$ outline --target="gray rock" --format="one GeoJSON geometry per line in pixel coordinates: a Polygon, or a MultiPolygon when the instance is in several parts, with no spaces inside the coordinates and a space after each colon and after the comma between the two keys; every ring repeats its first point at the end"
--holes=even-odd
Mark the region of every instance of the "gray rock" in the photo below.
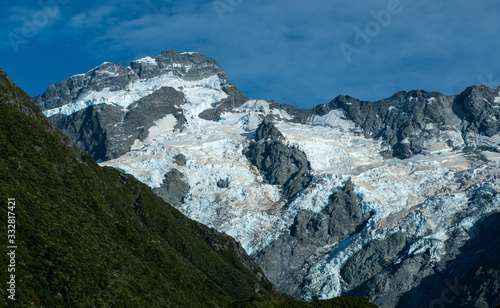
{"type": "Polygon", "coordinates": [[[213,108],[205,110],[199,114],[199,117],[206,120],[215,121],[219,121],[221,114],[225,112],[231,111],[236,108],[244,104],[248,99],[245,95],[243,95],[240,91],[233,83],[226,79],[224,79],[225,83],[223,86],[223,91],[227,93],[228,97],[224,99],[220,102],[214,105],[213,108]]]}
{"type": "Polygon", "coordinates": [[[310,183],[312,179],[310,171],[310,164],[305,154],[298,149],[290,147],[283,143],[284,137],[274,125],[270,119],[264,119],[256,131],[255,141],[251,143],[244,153],[253,165],[255,165],[264,178],[269,184],[276,185],[281,185],[282,191],[282,195],[288,202],[292,202],[300,191],[304,190],[310,183]]]}
{"type": "Polygon", "coordinates": [[[255,138],[254,136],[255,141],[259,142],[260,141],[265,141],[269,139],[274,140],[282,141],[285,139],[283,135],[274,125],[270,117],[266,117],[259,126],[255,133],[255,138]]]}
{"type": "Polygon", "coordinates": [[[187,162],[187,160],[186,156],[182,154],[179,154],[173,157],[175,163],[180,166],[185,166],[187,162]]]}
{"type": "Polygon", "coordinates": [[[465,132],[484,133],[486,136],[491,137],[498,134],[500,131],[500,110],[494,102],[495,98],[499,95],[498,89],[496,90],[483,86],[474,86],[468,88],[454,99],[453,109],[456,115],[467,122],[463,130],[465,132]]]}
{"type": "Polygon", "coordinates": [[[95,105],[79,111],[70,116],[67,116],[58,114],[50,118],[51,122],[60,129],[81,149],[87,152],[97,161],[106,160],[109,153],[108,146],[116,136],[108,135],[108,127],[117,122],[122,120],[123,116],[122,109],[116,106],[102,105],[95,105]]]}
{"type": "Polygon", "coordinates": [[[392,150],[391,156],[403,159],[421,153],[425,141],[439,134],[442,128],[453,128],[458,132],[462,121],[453,113],[453,97],[434,92],[413,91],[409,92],[399,92],[391,97],[377,102],[361,101],[348,96],[339,96],[326,105],[319,105],[312,110],[315,115],[323,115],[332,110],[341,108],[346,111],[346,117],[362,128],[365,136],[369,138],[381,138],[385,140],[392,150]],[[427,124],[432,124],[434,128],[430,130],[426,130],[427,124]]]}
{"type": "MultiPolygon", "coordinates": [[[[455,307],[494,307],[500,303],[500,283],[498,279],[500,272],[500,240],[497,235],[500,231],[500,212],[489,215],[476,223],[470,232],[471,237],[466,243],[457,232],[446,241],[446,253],[439,262],[431,262],[428,251],[421,254],[407,254],[408,246],[414,240],[401,233],[396,233],[383,240],[372,241],[361,250],[345,262],[341,270],[341,276],[346,284],[343,295],[367,297],[380,307],[439,307],[448,305],[455,307]]],[[[471,195],[471,202],[476,203],[482,207],[490,206],[499,193],[487,184],[479,187],[471,195]]],[[[457,217],[457,222],[471,214],[464,213],[462,217],[457,217]]]]}
{"type": "Polygon", "coordinates": [[[256,262],[264,269],[268,278],[284,291],[295,296],[300,297],[299,287],[302,283],[308,267],[306,260],[318,250],[326,245],[340,242],[363,229],[371,213],[364,212],[360,207],[358,198],[353,190],[352,183],[348,180],[343,189],[332,194],[329,203],[321,212],[317,213],[307,210],[300,210],[296,216],[289,232],[282,235],[274,242],[269,245],[263,250],[255,255],[256,262]]]}
{"type": "Polygon", "coordinates": [[[345,290],[351,290],[357,287],[364,282],[377,275],[385,271],[391,266],[393,265],[402,252],[406,244],[406,237],[404,233],[399,232],[393,234],[382,240],[374,240],[369,243],[361,250],[352,256],[342,267],[340,273],[346,285],[345,290]]]}
{"type": "MultiPolygon", "coordinates": [[[[428,255],[424,254],[412,256],[403,260],[398,264],[394,264],[385,268],[378,274],[365,281],[358,287],[342,295],[367,297],[373,302],[380,307],[385,307],[389,308],[396,307],[402,294],[406,291],[410,290],[424,278],[434,273],[433,269],[430,265],[430,259],[428,255]]],[[[403,307],[426,307],[412,303],[403,307]]]]}
{"type": "Polygon", "coordinates": [[[182,54],[173,50],[168,50],[163,52],[155,58],[156,65],[141,61],[133,61],[130,66],[126,66],[121,63],[117,64],[106,62],[84,74],[73,76],[56,84],[49,87],[45,93],[34,98],[35,103],[43,110],[59,107],[77,99],[89,91],[99,91],[107,88],[111,91],[125,90],[129,83],[141,79],[147,79],[159,76],[165,74],[170,74],[188,80],[195,80],[205,78],[214,75],[218,75],[224,79],[228,88],[233,84],[226,79],[224,69],[219,66],[215,60],[197,53],[186,53],[182,54]]]}
{"type": "Polygon", "coordinates": [[[224,179],[219,179],[216,184],[220,188],[225,188],[229,187],[229,181],[224,179]]]}
{"type": "MultiPolygon", "coordinates": [[[[49,119],[65,133],[83,150],[87,151],[98,161],[104,161],[118,157],[129,151],[135,140],[147,137],[148,129],[153,126],[155,121],[160,119],[169,114],[175,115],[177,122],[175,129],[181,130],[186,120],[181,109],[176,107],[184,104],[184,97],[182,93],[168,87],[163,87],[133,104],[125,111],[115,106],[107,105],[94,105],[68,116],[59,114],[53,116],[49,119]]],[[[35,103],[43,110],[60,107],[78,99],[91,91],[100,91],[107,88],[111,91],[125,90],[130,83],[139,80],[145,80],[165,74],[171,74],[185,80],[197,80],[216,75],[220,78],[223,89],[229,96],[216,107],[212,118],[218,118],[221,113],[243,104],[247,99],[227,78],[223,69],[215,60],[197,53],[181,53],[171,50],[161,52],[155,59],[155,64],[140,60],[134,61],[128,67],[120,63],[115,64],[107,62],[84,74],[74,76],[49,87],[45,93],[34,98],[35,103]]]]}
{"type": "Polygon", "coordinates": [[[113,91],[124,89],[132,81],[139,79],[136,72],[121,63],[115,64],[106,62],[93,69],[85,74],[73,76],[54,85],[49,86],[45,93],[34,98],[34,102],[43,110],[60,107],[76,99],[88,91],[99,91],[105,88],[109,88],[113,91]]]}
{"type": "Polygon", "coordinates": [[[149,130],[156,121],[171,113],[178,121],[174,129],[182,130],[186,120],[181,109],[175,106],[181,106],[185,102],[183,94],[170,87],[163,87],[158,90],[134,103],[125,111],[121,107],[105,104],[93,105],[68,116],[60,114],[55,115],[49,118],[54,124],[73,140],[78,147],[88,152],[97,161],[104,161],[118,157],[130,151],[132,144],[138,139],[143,139],[148,136],[149,130]]]}
{"type": "Polygon", "coordinates": [[[181,205],[190,188],[188,184],[183,180],[183,174],[176,169],[174,169],[166,174],[162,184],[159,188],[153,188],[153,191],[162,198],[173,206],[177,206],[181,205]]]}
{"type": "MultiPolygon", "coordinates": [[[[391,150],[387,152],[381,153],[384,157],[408,158],[417,154],[421,154],[426,142],[441,135],[444,130],[449,130],[460,132],[466,141],[465,146],[475,146],[468,143],[465,136],[471,133],[482,134],[491,137],[500,133],[500,110],[496,107],[495,99],[498,95],[498,89],[492,89],[482,86],[476,86],[468,88],[458,96],[449,96],[434,92],[417,91],[399,92],[389,98],[375,102],[361,101],[349,96],[339,96],[327,104],[319,105],[312,109],[312,114],[322,116],[333,110],[342,109],[346,111],[346,117],[360,127],[367,138],[381,138],[386,141],[391,150]]],[[[496,151],[496,147],[490,147],[485,149],[496,151]]]]}
{"type": "Polygon", "coordinates": [[[284,111],[291,116],[292,116],[292,119],[288,120],[291,122],[298,123],[305,123],[307,119],[311,117],[313,115],[313,111],[309,109],[298,108],[296,107],[285,104],[281,104],[278,108],[284,111]]]}
{"type": "MultiPolygon", "coordinates": [[[[495,307],[500,304],[500,237],[500,213],[496,212],[488,215],[474,225],[470,232],[472,237],[465,243],[461,245],[448,261],[434,268],[432,274],[420,280],[413,288],[402,295],[396,307],[408,307],[408,305],[427,307],[433,305],[437,307],[445,304],[455,307],[495,307]]],[[[482,185],[472,198],[472,202],[490,203],[498,193],[487,185],[482,185]]],[[[449,246],[457,245],[451,239],[449,246]]]]}

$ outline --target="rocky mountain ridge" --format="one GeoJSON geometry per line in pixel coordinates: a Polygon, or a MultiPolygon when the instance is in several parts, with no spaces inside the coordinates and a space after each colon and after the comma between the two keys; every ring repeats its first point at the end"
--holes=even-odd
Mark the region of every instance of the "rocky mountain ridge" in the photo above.
{"type": "MultiPolygon", "coordinates": [[[[105,77],[93,77],[97,87],[80,83],[74,95],[68,85],[83,77],[77,76],[54,86],[35,100],[47,116],[82,148],[90,152],[106,166],[112,166],[133,174],[165,198],[175,196],[173,204],[186,215],[235,237],[266,271],[269,278],[283,290],[301,299],[329,298],[343,294],[365,295],[383,307],[394,307],[409,304],[408,298],[419,298],[421,306],[442,300],[421,284],[429,279],[437,286],[444,281],[463,283],[470,288],[456,296],[452,303],[463,307],[500,304],[494,283],[483,289],[474,274],[493,281],[497,269],[494,265],[485,271],[481,270],[477,262],[462,262],[473,255],[476,244],[475,230],[483,230],[500,209],[500,90],[474,85],[455,97],[426,91],[400,92],[389,98],[374,102],[361,101],[348,96],[339,96],[329,103],[307,110],[256,99],[246,99],[227,78],[216,62],[198,54],[169,51],[158,57],[138,60],[145,72],[163,72],[143,79],[128,78],[129,74],[118,74],[116,87],[105,77]],[[158,69],[163,55],[170,55],[170,68],[162,71],[158,69]],[[186,77],[188,65],[200,66],[199,71],[186,77]]],[[[494,260],[494,254],[486,248],[485,254],[494,260]]]]}
{"type": "Polygon", "coordinates": [[[155,58],[147,57],[133,62],[128,66],[106,62],[84,74],[77,75],[51,86],[43,95],[34,98],[35,103],[42,108],[55,124],[65,132],[79,147],[84,149],[100,162],[121,156],[128,151],[136,139],[142,140],[148,136],[148,131],[158,120],[168,125],[168,121],[175,121],[174,129],[181,130],[187,119],[181,107],[185,100],[185,94],[177,87],[202,86],[219,90],[221,95],[221,104],[236,105],[243,102],[247,99],[226,77],[223,69],[212,59],[196,53],[180,53],[173,51],[166,51],[155,58]],[[164,115],[172,115],[165,120],[164,115]]]}

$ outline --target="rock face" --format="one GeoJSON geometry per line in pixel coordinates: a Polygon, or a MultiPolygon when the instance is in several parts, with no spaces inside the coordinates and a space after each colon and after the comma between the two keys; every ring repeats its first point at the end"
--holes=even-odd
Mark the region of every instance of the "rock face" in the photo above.
{"type": "Polygon", "coordinates": [[[270,119],[265,118],[255,132],[255,142],[250,145],[245,154],[248,158],[257,168],[269,184],[282,186],[282,196],[289,202],[293,201],[299,192],[305,189],[310,183],[312,178],[310,174],[310,165],[305,154],[296,148],[292,148],[288,146],[283,142],[285,138],[279,130],[275,127],[270,119]]]}
{"type": "MultiPolygon", "coordinates": [[[[164,134],[175,131],[182,132],[187,121],[183,106],[193,96],[205,93],[201,89],[205,89],[206,94],[214,92],[215,104],[219,102],[216,98],[223,98],[225,104],[246,99],[239,91],[225,76],[224,70],[212,59],[196,53],[187,53],[181,54],[175,51],[166,51],[155,58],[148,57],[132,62],[129,67],[122,64],[105,63],[85,74],[77,75],[52,86],[42,95],[35,98],[35,103],[49,116],[51,121],[75,142],[77,146],[86,151],[98,162],[102,162],[118,158],[129,152],[142,147],[144,142],[148,142],[164,134]]],[[[155,192],[173,205],[179,205],[190,187],[182,179],[182,173],[174,169],[165,173],[164,178],[160,179],[154,188],[155,192]]],[[[181,166],[186,165],[186,158],[182,153],[175,157],[176,163],[181,166]]]]}
{"type": "Polygon", "coordinates": [[[256,255],[256,261],[265,266],[264,270],[272,281],[280,281],[281,290],[300,298],[300,292],[303,282],[301,278],[306,267],[304,263],[318,250],[326,246],[341,242],[364,228],[370,215],[362,210],[358,199],[352,187],[352,183],[348,181],[342,190],[335,192],[331,195],[329,204],[319,213],[308,210],[300,210],[295,217],[289,231],[283,234],[275,241],[271,243],[263,250],[256,255]]]}
{"type": "MultiPolygon", "coordinates": [[[[401,159],[408,158],[425,151],[426,144],[437,139],[442,139],[454,146],[459,144],[461,136],[468,146],[477,146],[477,137],[481,134],[492,137],[500,133],[500,111],[494,98],[499,94],[495,90],[484,87],[473,86],[467,89],[458,96],[447,96],[439,93],[422,91],[400,92],[389,98],[375,102],[361,101],[348,96],[339,96],[326,105],[319,105],[313,109],[313,114],[322,116],[333,110],[339,109],[346,110],[346,117],[363,129],[366,138],[381,138],[386,141],[389,147],[383,154],[387,157],[393,156],[401,159]]],[[[483,139],[485,148],[497,150],[496,146],[483,139]]]]}
{"type": "Polygon", "coordinates": [[[358,286],[365,281],[381,272],[396,261],[398,257],[402,255],[402,250],[406,245],[406,234],[399,232],[389,236],[384,240],[376,240],[372,241],[352,257],[343,265],[340,273],[347,285],[352,288],[352,286],[358,286]]]}
{"type": "Polygon", "coordinates": [[[179,166],[185,166],[187,161],[187,160],[186,156],[182,154],[179,154],[174,157],[173,158],[174,162],[179,166]]]}
{"type": "MultiPolygon", "coordinates": [[[[419,281],[417,285],[404,294],[399,301],[397,307],[407,307],[411,305],[419,307],[436,306],[447,304],[456,307],[494,307],[500,303],[500,282],[498,278],[500,274],[500,241],[497,235],[500,230],[500,213],[495,213],[486,216],[477,222],[471,229],[471,238],[464,244],[458,248],[455,258],[451,258],[446,262],[442,262],[434,267],[432,274],[419,281]]],[[[498,193],[489,188],[483,187],[477,193],[472,202],[492,202],[498,193]]],[[[453,242],[448,244],[453,246],[453,242]]]]}
{"type": "Polygon", "coordinates": [[[163,182],[161,186],[152,190],[170,204],[174,206],[179,206],[181,205],[189,190],[189,186],[184,180],[183,174],[176,169],[175,169],[165,174],[163,182]]]}
{"type": "Polygon", "coordinates": [[[179,106],[184,105],[184,94],[170,87],[162,87],[153,93],[144,97],[132,104],[125,110],[117,106],[104,104],[94,105],[69,115],[57,114],[51,117],[51,121],[73,140],[81,148],[86,150],[98,161],[104,161],[118,157],[126,153],[130,150],[136,139],[143,140],[148,137],[150,128],[167,115],[172,115],[171,122],[175,122],[170,129],[181,130],[186,120],[179,106]]]}
{"type": "MultiPolygon", "coordinates": [[[[173,50],[163,51],[163,52],[155,58],[147,57],[132,62],[130,66],[126,66],[121,63],[117,64],[106,62],[86,73],[74,76],[49,87],[45,93],[35,98],[35,103],[44,110],[48,110],[63,106],[84,97],[84,95],[90,92],[99,92],[106,90],[117,93],[122,90],[130,89],[130,85],[141,80],[150,80],[164,75],[168,75],[188,81],[195,81],[216,75],[220,75],[225,77],[224,70],[217,64],[215,60],[202,55],[198,53],[180,53],[173,50]]],[[[228,82],[224,84],[227,88],[232,88],[232,83],[228,82]]]]}
{"type": "Polygon", "coordinates": [[[468,146],[474,147],[475,146],[483,149],[499,151],[495,148],[493,140],[500,130],[500,110],[499,108],[500,102],[497,97],[499,91],[482,86],[483,87],[475,87],[468,88],[458,96],[455,99],[453,107],[455,114],[463,120],[463,126],[462,131],[463,137],[468,146]]]}
{"type": "Polygon", "coordinates": [[[230,84],[222,89],[228,94],[228,97],[217,103],[212,103],[212,108],[202,111],[198,116],[203,119],[208,120],[215,121],[219,121],[221,115],[225,112],[229,112],[235,108],[239,107],[249,99],[241,93],[234,85],[230,84]]]}
{"type": "MultiPolygon", "coordinates": [[[[500,267],[498,239],[493,237],[494,232],[498,232],[500,218],[499,213],[487,215],[476,222],[470,229],[470,238],[466,241],[456,234],[447,241],[445,247],[446,253],[441,260],[432,260],[432,253],[416,254],[408,253],[414,240],[411,235],[396,233],[381,241],[373,241],[344,264],[341,274],[348,286],[346,294],[354,296],[366,296],[372,298],[380,307],[430,307],[451,304],[455,307],[487,307],[494,306],[500,303],[498,276],[500,267]]],[[[498,192],[487,185],[479,187],[472,195],[470,202],[476,206],[483,207],[488,207],[498,203],[498,192]]]]}
{"type": "Polygon", "coordinates": [[[346,111],[346,117],[361,127],[366,138],[381,138],[386,141],[389,147],[383,154],[387,157],[408,158],[416,154],[420,154],[425,146],[426,141],[438,137],[444,129],[454,129],[458,132],[461,123],[460,119],[454,114],[452,108],[454,98],[435,93],[429,93],[421,91],[414,91],[410,92],[399,92],[390,98],[375,102],[360,101],[354,98],[341,96],[336,98],[327,105],[319,106],[314,109],[315,113],[321,115],[332,110],[340,108],[346,111]]]}
{"type": "Polygon", "coordinates": [[[329,298],[346,294],[365,296],[383,308],[427,306],[440,299],[446,281],[465,285],[458,294],[446,292],[445,296],[456,296],[453,305],[471,306],[498,305],[496,254],[494,246],[486,247],[486,232],[496,232],[491,221],[500,210],[500,88],[492,89],[482,86],[472,86],[455,96],[423,91],[400,92],[376,102],[363,101],[347,96],[339,96],[330,102],[308,110],[257,99],[247,100],[229,80],[214,60],[195,53],[167,51],[155,58],[144,58],[127,65],[106,63],[83,75],[76,76],[50,87],[44,95],[36,98],[37,105],[83,149],[89,152],[104,165],[118,168],[137,177],[191,218],[231,235],[241,242],[242,247],[257,260],[278,287],[302,299],[329,298]]]}

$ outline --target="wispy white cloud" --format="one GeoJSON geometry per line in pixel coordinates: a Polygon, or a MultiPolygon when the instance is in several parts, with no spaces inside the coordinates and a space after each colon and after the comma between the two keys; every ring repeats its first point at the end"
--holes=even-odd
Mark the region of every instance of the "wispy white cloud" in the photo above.
{"type": "Polygon", "coordinates": [[[35,6],[15,5],[9,7],[4,10],[1,16],[2,20],[2,32],[11,32],[17,30],[21,31],[23,27],[36,27],[40,31],[52,25],[60,16],[60,6],[52,6],[48,7],[39,5],[35,6]]]}
{"type": "Polygon", "coordinates": [[[101,28],[113,22],[114,18],[112,17],[112,13],[116,12],[116,8],[111,6],[104,6],[93,9],[90,9],[85,12],[78,13],[70,18],[67,24],[68,28],[74,31],[87,30],[97,28],[101,28]]]}

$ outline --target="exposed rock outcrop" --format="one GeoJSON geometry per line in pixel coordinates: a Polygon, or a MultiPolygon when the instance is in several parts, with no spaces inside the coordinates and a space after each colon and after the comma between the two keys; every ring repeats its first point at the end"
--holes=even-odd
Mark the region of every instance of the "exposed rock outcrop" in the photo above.
{"type": "MultiPolygon", "coordinates": [[[[342,267],[341,274],[347,285],[345,295],[368,297],[378,305],[382,307],[429,307],[447,305],[455,307],[494,307],[500,303],[498,276],[500,272],[500,245],[498,237],[500,213],[490,214],[477,222],[469,231],[470,238],[465,242],[458,229],[446,243],[442,259],[434,260],[430,251],[416,254],[409,252],[411,243],[415,242],[411,235],[396,233],[383,240],[377,240],[370,243],[348,260],[342,267]]],[[[470,202],[479,207],[489,207],[498,203],[498,192],[487,185],[482,185],[472,194],[470,202]]],[[[457,215],[455,219],[460,220],[464,218],[457,215]]]]}
{"type": "Polygon", "coordinates": [[[256,260],[264,269],[271,281],[273,281],[284,291],[295,296],[300,297],[301,278],[305,269],[304,262],[319,249],[325,246],[341,242],[353,234],[359,232],[366,224],[370,214],[362,210],[358,199],[352,187],[352,183],[348,180],[343,189],[332,194],[329,203],[321,212],[317,213],[307,210],[300,210],[295,217],[294,221],[288,233],[282,235],[262,251],[256,255],[256,260]]]}
{"type": "Polygon", "coordinates": [[[182,205],[183,200],[188,192],[190,187],[184,180],[183,174],[176,169],[174,169],[167,173],[161,186],[152,190],[166,201],[172,205],[177,206],[182,205]]]}
{"type": "MultiPolygon", "coordinates": [[[[346,111],[345,116],[361,128],[366,138],[381,138],[387,142],[389,150],[383,154],[387,157],[408,158],[418,154],[422,154],[426,144],[433,140],[441,139],[453,146],[476,146],[479,136],[492,137],[500,133],[500,111],[495,100],[499,91],[482,86],[474,86],[468,88],[458,96],[449,96],[434,92],[417,91],[399,92],[389,98],[374,102],[359,100],[349,96],[339,96],[327,104],[319,105],[312,109],[312,114],[321,116],[339,108],[346,111]]],[[[498,150],[498,144],[484,140],[483,148],[498,150]]]]}
{"type": "Polygon", "coordinates": [[[170,87],[162,87],[162,88],[130,105],[127,109],[112,105],[104,104],[93,105],[69,115],[59,114],[49,117],[52,122],[74,141],[76,145],[90,154],[98,161],[104,161],[118,157],[128,152],[135,141],[147,138],[149,134],[149,129],[154,126],[157,121],[168,115],[172,115],[176,122],[173,129],[181,130],[186,120],[181,108],[184,103],[184,95],[170,87]]]}
{"type": "Polygon", "coordinates": [[[274,125],[270,119],[266,117],[256,131],[255,140],[244,153],[247,157],[257,168],[267,182],[274,185],[281,185],[282,191],[282,196],[289,202],[293,201],[297,194],[308,186],[312,178],[310,172],[310,165],[305,154],[297,148],[293,148],[287,145],[283,142],[285,138],[282,134],[274,125]]]}

